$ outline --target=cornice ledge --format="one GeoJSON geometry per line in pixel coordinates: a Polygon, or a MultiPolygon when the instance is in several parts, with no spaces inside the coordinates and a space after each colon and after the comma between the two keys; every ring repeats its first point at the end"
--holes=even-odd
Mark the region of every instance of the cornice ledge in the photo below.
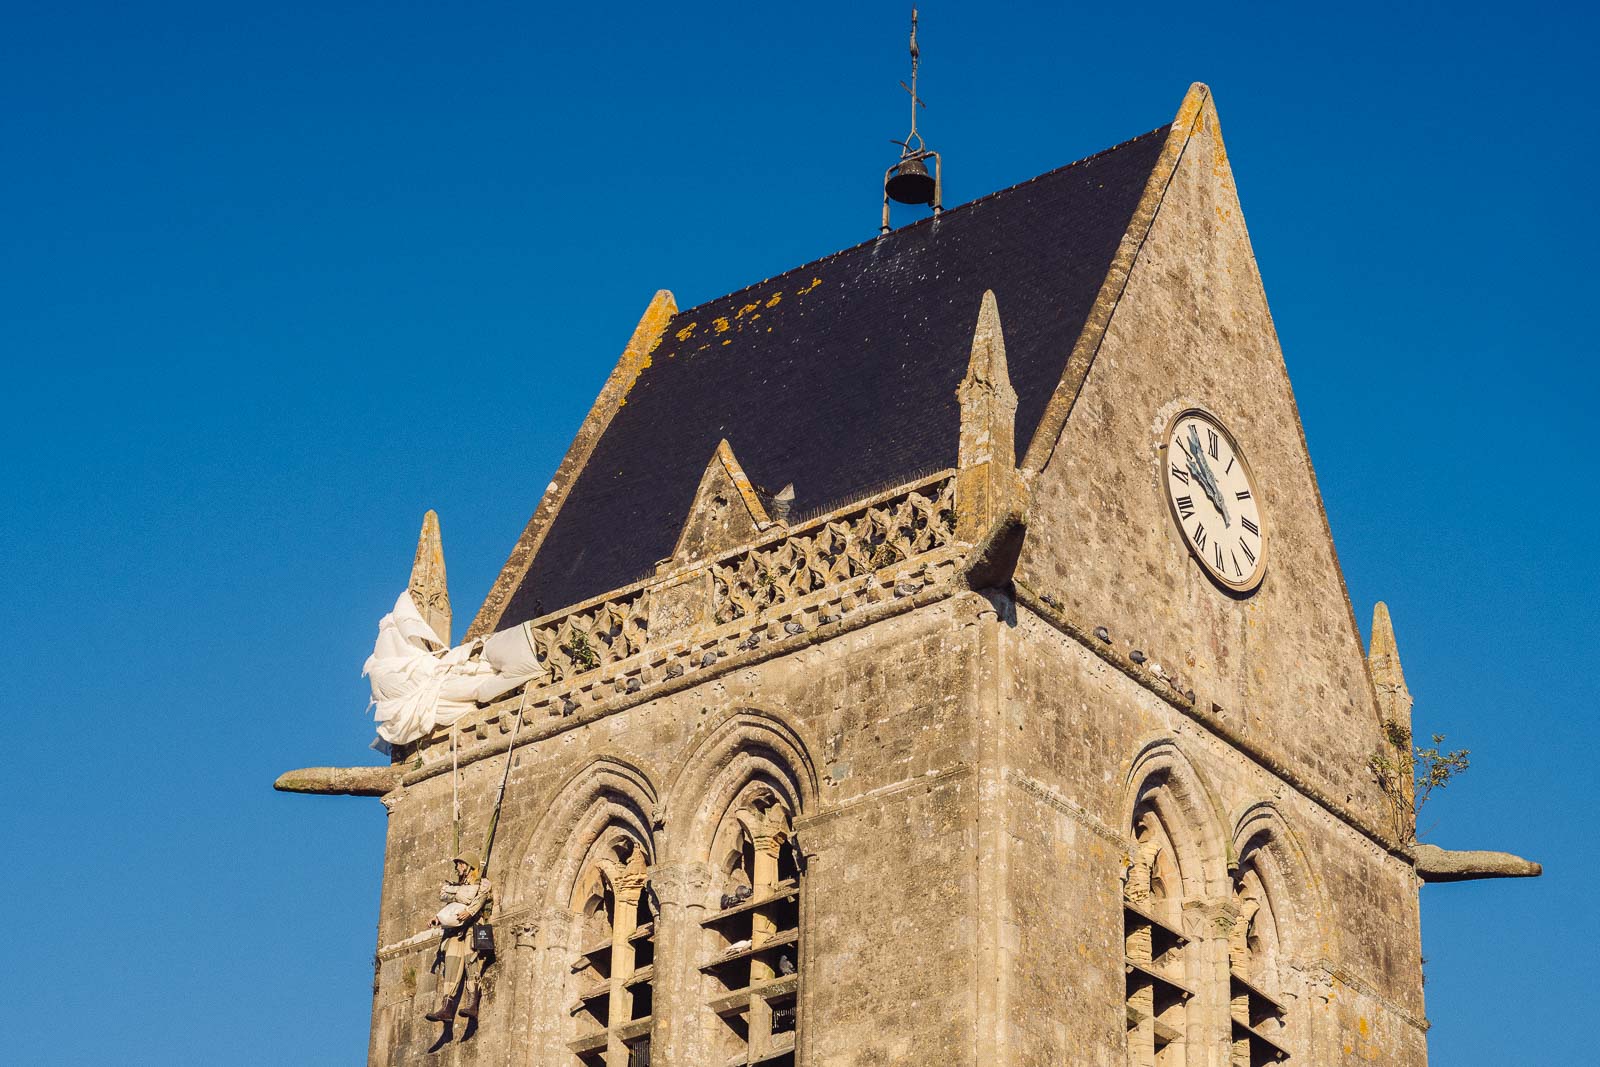
{"type": "Polygon", "coordinates": [[[1371,999],[1421,1033],[1426,1034],[1431,1028],[1431,1023],[1425,1018],[1399,1004],[1377,989],[1375,984],[1328,959],[1324,958],[1317,961],[1316,965],[1331,982],[1352,988],[1362,995],[1371,999]]]}
{"type": "Polygon", "coordinates": [[[1037,617],[1066,635],[1137,684],[1201,725],[1210,733],[1247,755],[1270,773],[1360,834],[1384,853],[1411,868],[1415,866],[1415,858],[1408,849],[1367,824],[1362,818],[1288,767],[1274,755],[1201,711],[1192,691],[1179,692],[1175,686],[1119,654],[1107,643],[1098,639],[1057,605],[1048,601],[1020,578],[1014,581],[1017,603],[1026,607],[1037,617]]]}
{"type": "MultiPolygon", "coordinates": [[[[535,743],[609,717],[640,704],[713,681],[729,674],[967,592],[954,578],[967,546],[956,545],[906,561],[890,571],[886,582],[879,572],[828,588],[769,614],[738,620],[714,631],[620,661],[612,670],[553,685],[530,694],[524,712],[525,735],[518,745],[535,743]],[[832,618],[792,635],[782,624],[798,616],[832,618]],[[573,696],[587,696],[593,703],[556,719],[573,696]],[[547,721],[529,728],[528,719],[538,720],[541,710],[547,721]],[[918,584],[915,592],[904,592],[912,581],[918,584]],[[647,669],[654,676],[649,683],[643,679],[647,669]],[[680,665],[685,669],[675,675],[670,668],[680,665]],[[841,608],[836,616],[826,609],[841,608]]],[[[456,729],[476,734],[482,743],[459,749],[455,763],[462,767],[504,753],[510,746],[511,713],[523,702],[515,693],[458,724],[456,729]],[[490,726],[496,724],[502,736],[489,738],[490,726]]],[[[407,771],[401,783],[408,787],[450,771],[451,760],[441,757],[407,771]]],[[[429,737],[430,749],[448,744],[447,731],[429,737]]]]}

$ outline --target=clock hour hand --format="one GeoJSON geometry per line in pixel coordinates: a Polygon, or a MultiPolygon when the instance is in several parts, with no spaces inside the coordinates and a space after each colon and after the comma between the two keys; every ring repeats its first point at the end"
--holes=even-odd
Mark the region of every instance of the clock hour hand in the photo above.
{"type": "Polygon", "coordinates": [[[1200,484],[1208,498],[1222,517],[1225,528],[1231,526],[1231,520],[1223,496],[1214,475],[1205,459],[1195,426],[1191,423],[1189,427],[1189,449],[1185,450],[1191,474],[1200,484]]]}
{"type": "Polygon", "coordinates": [[[1198,482],[1204,494],[1222,517],[1225,528],[1230,525],[1230,520],[1220,493],[1210,476],[1210,471],[1202,464],[1198,464],[1191,458],[1187,464],[1189,470],[1194,479],[1198,482]]]}

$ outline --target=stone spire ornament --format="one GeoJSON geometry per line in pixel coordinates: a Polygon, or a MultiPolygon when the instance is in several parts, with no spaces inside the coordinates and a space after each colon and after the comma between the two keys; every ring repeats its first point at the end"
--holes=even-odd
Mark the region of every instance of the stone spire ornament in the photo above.
{"type": "Polygon", "coordinates": [[[994,292],[984,291],[975,328],[966,376],[956,390],[960,408],[960,434],[958,448],[957,537],[975,542],[986,532],[991,522],[1018,499],[1020,482],[1015,467],[1015,422],[1018,399],[1009,377],[1004,338],[994,292]]]}
{"type": "Polygon", "coordinates": [[[419,536],[410,577],[409,592],[419,612],[437,636],[440,644],[445,647],[451,647],[452,616],[439,520],[436,512],[430,509],[425,513],[419,536]]]}
{"type": "Polygon", "coordinates": [[[1389,610],[1382,601],[1375,605],[1368,656],[1368,666],[1375,689],[1382,719],[1400,724],[1409,733],[1411,726],[1411,712],[1413,701],[1405,682],[1389,610]]]}

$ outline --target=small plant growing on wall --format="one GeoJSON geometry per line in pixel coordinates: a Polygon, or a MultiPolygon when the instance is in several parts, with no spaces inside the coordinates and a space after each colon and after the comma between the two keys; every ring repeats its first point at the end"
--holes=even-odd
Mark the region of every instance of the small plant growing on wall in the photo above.
{"type": "Polygon", "coordinates": [[[574,665],[581,671],[592,670],[600,665],[600,655],[582,631],[574,630],[568,643],[562,646],[574,665]]]}
{"type": "Polygon", "coordinates": [[[1417,840],[1417,818],[1434,791],[1443,788],[1469,768],[1469,749],[1444,750],[1445,735],[1433,733],[1431,746],[1425,747],[1415,744],[1410,729],[1395,720],[1385,720],[1382,727],[1387,745],[1369,758],[1369,764],[1389,801],[1396,835],[1403,843],[1410,844],[1417,840]]]}

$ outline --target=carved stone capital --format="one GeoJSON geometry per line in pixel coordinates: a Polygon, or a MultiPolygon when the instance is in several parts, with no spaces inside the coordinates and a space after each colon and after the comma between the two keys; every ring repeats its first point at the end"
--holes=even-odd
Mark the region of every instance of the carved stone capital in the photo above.
{"type": "Polygon", "coordinates": [[[716,885],[715,875],[710,865],[699,863],[683,863],[667,865],[657,865],[651,872],[651,882],[657,898],[663,906],[692,905],[703,903],[716,885]]]}
{"type": "Polygon", "coordinates": [[[1186,902],[1184,906],[1185,917],[1188,921],[1189,931],[1193,936],[1227,939],[1231,934],[1239,913],[1238,899],[1230,897],[1220,900],[1186,902]]]}

